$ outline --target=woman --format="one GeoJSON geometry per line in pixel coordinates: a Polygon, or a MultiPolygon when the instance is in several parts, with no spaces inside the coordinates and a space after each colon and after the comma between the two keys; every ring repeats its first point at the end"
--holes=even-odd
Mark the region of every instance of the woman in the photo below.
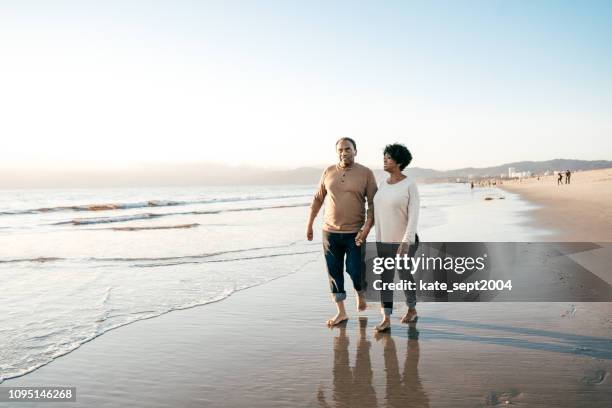
{"type": "MultiPolygon", "coordinates": [[[[393,144],[385,146],[384,155],[384,170],[389,173],[389,177],[380,183],[374,201],[376,240],[385,257],[407,254],[411,257],[415,254],[419,241],[416,233],[419,213],[419,194],[416,184],[402,173],[412,160],[412,156],[408,149],[402,144],[393,144]]],[[[378,331],[384,331],[390,328],[390,317],[393,307],[392,293],[381,293],[381,298],[383,321],[374,328],[378,331]]],[[[406,290],[405,293],[408,310],[401,320],[402,323],[414,322],[417,318],[415,291],[406,290]]],[[[414,282],[411,272],[404,269],[399,269],[400,279],[414,282]]],[[[383,272],[382,280],[386,282],[393,282],[394,269],[383,272]]]]}

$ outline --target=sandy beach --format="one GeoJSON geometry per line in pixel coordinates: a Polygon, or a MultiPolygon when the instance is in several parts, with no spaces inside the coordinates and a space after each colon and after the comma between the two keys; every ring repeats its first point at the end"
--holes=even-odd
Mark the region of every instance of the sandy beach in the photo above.
{"type": "Polygon", "coordinates": [[[557,185],[557,176],[555,175],[524,179],[520,181],[505,182],[500,187],[508,191],[518,193],[540,207],[533,212],[538,224],[556,232],[552,238],[564,242],[612,242],[612,187],[612,169],[572,172],[570,184],[557,185]]]}
{"type": "MultiPolygon", "coordinates": [[[[348,310],[351,318],[345,326],[328,329],[323,322],[334,313],[329,296],[325,268],[322,255],[291,274],[236,293],[221,301],[143,320],[109,331],[73,351],[24,376],[4,381],[0,386],[72,386],[77,388],[77,401],[53,406],[80,407],[144,406],[149,407],[373,407],[377,406],[452,407],[608,407],[612,397],[612,303],[421,303],[418,307],[420,318],[416,325],[406,326],[397,322],[405,308],[398,304],[390,333],[375,335],[373,328],[380,318],[378,305],[374,303],[363,313],[357,313],[353,295],[349,293],[348,310]]],[[[542,207],[526,216],[526,223],[547,223],[540,215],[546,213],[547,200],[536,201],[540,190],[561,193],[561,188],[597,192],[595,177],[590,179],[591,188],[577,172],[574,186],[550,187],[529,182],[504,187],[525,195],[542,207]]],[[[612,276],[604,264],[594,270],[600,278],[612,284],[612,276]]],[[[595,236],[606,238],[610,231],[595,229],[596,223],[588,225],[595,236]]],[[[578,203],[565,204],[565,213],[584,210],[578,203]]],[[[592,197],[585,201],[611,210],[600,199],[592,197]]],[[[511,196],[487,204],[508,206],[511,196]]],[[[19,403],[23,407],[46,406],[42,403],[19,403]]],[[[293,208],[287,216],[299,216],[301,208],[293,208]]],[[[572,224],[566,224],[564,231],[570,238],[572,224]]],[[[476,207],[482,221],[484,207],[476,207]]],[[[485,203],[478,195],[473,203],[485,203]]]]}
{"type": "MultiPolygon", "coordinates": [[[[304,406],[336,407],[393,406],[442,407],[506,406],[506,402],[519,407],[607,407],[612,397],[612,348],[609,304],[592,304],[587,307],[560,303],[470,304],[424,304],[420,306],[421,320],[412,327],[402,326],[395,321],[391,333],[375,337],[372,328],[379,318],[377,307],[370,308],[358,318],[351,296],[349,306],[351,318],[345,327],[329,329],[322,323],[331,310],[322,262],[287,277],[238,293],[224,301],[135,323],[110,332],[27,376],[7,381],[1,386],[52,385],[77,386],[77,401],[64,406],[231,407],[271,407],[304,406]]],[[[39,405],[23,403],[23,407],[39,405]]]]}

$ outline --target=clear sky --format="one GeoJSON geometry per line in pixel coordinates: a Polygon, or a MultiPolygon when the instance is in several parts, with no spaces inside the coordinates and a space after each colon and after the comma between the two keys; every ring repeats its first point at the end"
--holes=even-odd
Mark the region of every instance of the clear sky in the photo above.
{"type": "Polygon", "coordinates": [[[545,160],[555,158],[612,159],[612,1],[369,1],[80,1],[0,1],[0,164],[32,168],[75,166],[117,167],[133,163],[210,161],[273,167],[297,167],[334,162],[334,141],[344,135],[358,141],[358,161],[378,167],[385,143],[403,142],[414,152],[414,166],[446,169],[469,166],[486,166],[521,160],[545,160]]]}

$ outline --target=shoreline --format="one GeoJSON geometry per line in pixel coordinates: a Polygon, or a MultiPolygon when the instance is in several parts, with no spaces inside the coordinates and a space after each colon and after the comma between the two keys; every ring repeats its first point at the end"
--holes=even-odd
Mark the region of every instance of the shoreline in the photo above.
{"type": "Polygon", "coordinates": [[[529,202],[539,207],[529,211],[538,225],[554,232],[552,239],[547,239],[568,242],[612,242],[612,186],[612,168],[600,170],[595,170],[573,173],[570,184],[557,185],[556,175],[542,176],[538,179],[534,177],[520,181],[507,181],[497,186],[505,191],[517,194],[529,202]]]}

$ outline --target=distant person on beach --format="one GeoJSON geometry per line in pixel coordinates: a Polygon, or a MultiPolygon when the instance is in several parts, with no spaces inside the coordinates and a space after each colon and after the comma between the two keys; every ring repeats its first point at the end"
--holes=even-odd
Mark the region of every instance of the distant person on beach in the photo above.
{"type": "Polygon", "coordinates": [[[370,169],[353,161],[357,153],[355,140],[344,136],[335,143],[339,162],[326,168],[320,180],[319,187],[312,201],[306,234],[309,241],[313,240],[313,223],[327,196],[323,227],[322,240],[330,287],[337,310],[337,314],[326,322],[330,328],[348,319],[344,304],[346,297],[344,286],[344,264],[353,284],[357,297],[358,311],[366,310],[365,287],[362,264],[361,246],[366,240],[374,221],[373,199],[377,189],[375,177],[370,169]]]}
{"type": "Polygon", "coordinates": [[[565,175],[566,176],[565,180],[565,184],[570,184],[570,180],[571,174],[570,170],[566,170],[565,175]]]}
{"type": "MultiPolygon", "coordinates": [[[[378,190],[374,198],[374,214],[376,222],[375,226],[378,251],[378,257],[394,257],[406,254],[410,257],[414,256],[419,243],[417,231],[420,203],[418,188],[415,182],[401,172],[412,162],[412,156],[409,150],[402,144],[392,144],[386,146],[384,150],[383,165],[384,170],[389,173],[389,177],[379,183],[378,190]]],[[[384,320],[374,328],[378,331],[385,331],[391,327],[390,318],[393,308],[393,297],[392,293],[381,292],[381,312],[384,320]]],[[[405,290],[406,302],[408,309],[400,322],[405,323],[414,322],[417,316],[416,301],[416,293],[412,290],[405,290]]],[[[389,283],[394,282],[395,268],[383,271],[382,281],[389,283]]],[[[400,279],[414,282],[413,276],[408,269],[398,269],[400,279]]]]}
{"type": "Polygon", "coordinates": [[[560,171],[558,174],[558,185],[562,184],[563,176],[563,175],[560,171]]]}

